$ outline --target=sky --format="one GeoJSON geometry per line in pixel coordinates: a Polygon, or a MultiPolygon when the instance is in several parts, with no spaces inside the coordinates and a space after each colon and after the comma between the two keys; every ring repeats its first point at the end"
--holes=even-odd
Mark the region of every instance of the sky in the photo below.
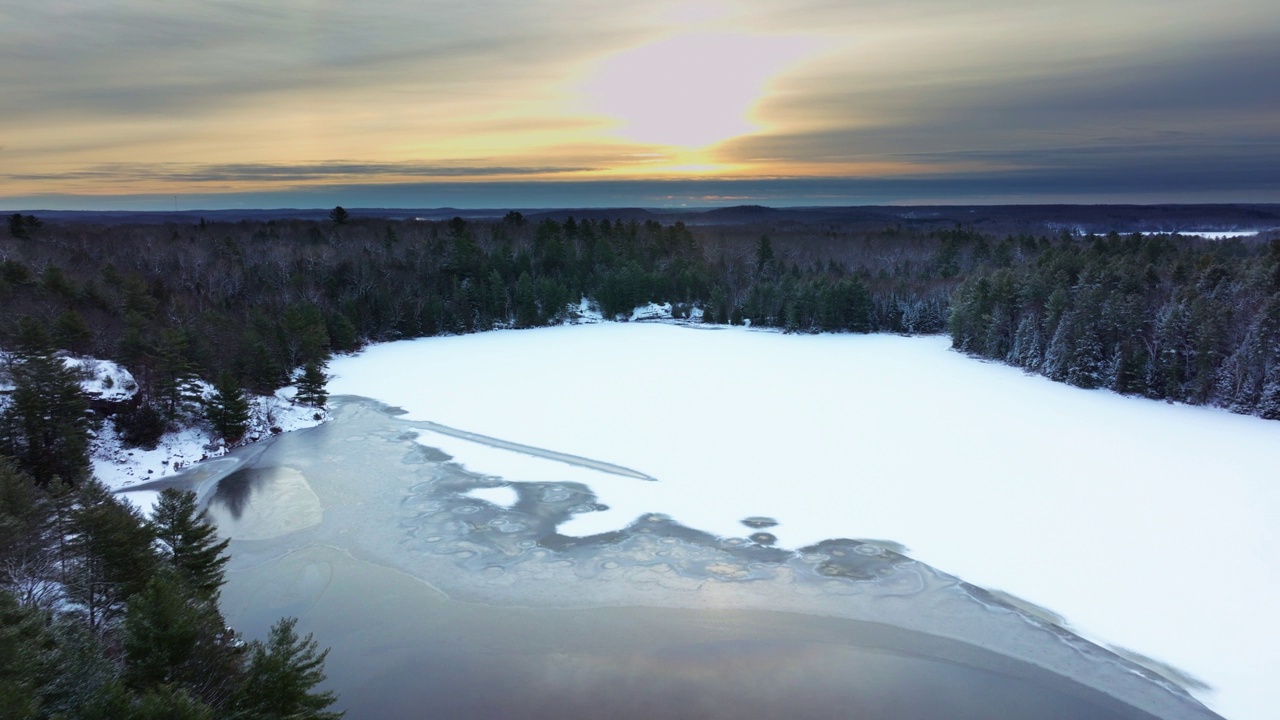
{"type": "Polygon", "coordinates": [[[208,209],[246,207],[532,207],[900,204],[954,202],[1280,202],[1280,4],[1270,0],[1083,0],[1029,3],[1006,0],[761,0],[619,3],[578,0],[474,0],[470,2],[305,0],[177,2],[158,0],[0,0],[0,209],[208,209]]]}

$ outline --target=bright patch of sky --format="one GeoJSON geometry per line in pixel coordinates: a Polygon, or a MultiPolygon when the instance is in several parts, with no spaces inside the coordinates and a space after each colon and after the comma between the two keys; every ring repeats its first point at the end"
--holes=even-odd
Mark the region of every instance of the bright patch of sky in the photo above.
{"type": "Polygon", "coordinates": [[[690,149],[703,147],[759,130],[759,125],[751,116],[752,108],[764,97],[768,86],[790,63],[814,51],[813,38],[739,34],[703,33],[674,35],[635,47],[604,59],[592,73],[583,90],[589,110],[618,121],[618,133],[634,142],[690,149]]]}

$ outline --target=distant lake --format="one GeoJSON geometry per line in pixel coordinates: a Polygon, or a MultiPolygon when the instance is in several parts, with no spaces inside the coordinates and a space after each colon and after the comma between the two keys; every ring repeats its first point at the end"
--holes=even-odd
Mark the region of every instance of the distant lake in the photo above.
{"type": "MultiPolygon", "coordinates": [[[[209,486],[209,514],[233,541],[222,605],[232,626],[259,638],[279,616],[292,615],[332,651],[326,669],[348,717],[743,718],[1208,718],[1215,717],[1184,693],[1121,659],[882,545],[836,540],[795,551],[739,538],[714,537],[660,515],[644,516],[624,530],[586,538],[561,535],[556,527],[598,501],[584,483],[548,480],[514,483],[466,471],[437,450],[414,440],[425,426],[373,401],[335,397],[331,423],[277,438],[245,452],[237,469],[209,486]]],[[[743,527],[742,536],[769,531],[769,518],[759,517],[743,527]]]]}

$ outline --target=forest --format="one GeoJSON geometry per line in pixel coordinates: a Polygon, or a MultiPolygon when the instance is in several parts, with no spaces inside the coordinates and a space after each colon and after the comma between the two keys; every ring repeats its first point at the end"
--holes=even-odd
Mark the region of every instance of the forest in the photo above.
{"type": "Polygon", "coordinates": [[[514,210],[501,219],[424,221],[357,218],[345,213],[332,219],[104,225],[43,223],[31,216],[9,218],[9,237],[0,240],[0,348],[18,349],[23,321],[47,328],[51,349],[119,361],[141,385],[132,409],[150,419],[136,434],[142,439],[179,415],[196,378],[259,393],[274,391],[310,365],[313,381],[330,353],[353,351],[364,343],[558,323],[586,296],[609,318],[646,302],[672,302],[677,316],[801,332],[950,333],[955,348],[1076,384],[1272,417],[1277,376],[1279,252],[1275,243],[1254,238],[1212,241],[1180,235],[1028,233],[998,237],[961,226],[916,228],[889,220],[879,225],[795,220],[694,224],[564,217],[529,221],[514,210]]]}
{"type": "Polygon", "coordinates": [[[1280,419],[1280,239],[1210,240],[1190,236],[1032,231],[995,235],[960,224],[922,227],[890,219],[876,224],[766,217],[707,223],[570,216],[530,219],[515,210],[500,218],[423,220],[355,216],[336,207],[328,218],[121,224],[54,221],[14,214],[0,238],[0,652],[0,705],[20,709],[16,717],[329,717],[333,696],[317,691],[325,653],[284,618],[266,641],[245,642],[225,626],[216,606],[225,549],[199,515],[192,495],[167,491],[152,518],[145,518],[94,481],[87,458],[88,438],[108,422],[126,443],[149,447],[168,429],[200,422],[233,444],[244,431],[244,396],[297,384],[301,402],[323,407],[326,360],[372,342],[554,324],[570,320],[585,297],[607,318],[626,319],[639,304],[671,302],[675,319],[803,332],[949,333],[955,349],[1075,385],[1280,419]],[[138,391],[121,403],[90,402],[61,358],[69,354],[117,361],[133,373],[138,391]]]}

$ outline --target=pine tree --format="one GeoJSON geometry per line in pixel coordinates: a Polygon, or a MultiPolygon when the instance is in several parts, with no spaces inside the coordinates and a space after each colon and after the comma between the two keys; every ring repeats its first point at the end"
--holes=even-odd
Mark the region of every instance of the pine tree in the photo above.
{"type": "Polygon", "coordinates": [[[48,573],[57,558],[51,550],[53,543],[53,508],[44,493],[37,489],[29,477],[20,471],[10,459],[0,456],[0,585],[12,589],[25,604],[41,604],[41,598],[47,597],[57,589],[49,583],[48,573]]]}
{"type": "Polygon", "coordinates": [[[129,599],[124,621],[123,647],[125,664],[123,676],[126,686],[139,693],[156,692],[167,686],[181,688],[213,706],[226,705],[239,682],[243,651],[234,635],[226,630],[224,620],[213,602],[190,594],[179,578],[165,571],[152,578],[143,590],[129,599]]]}
{"type": "Polygon", "coordinates": [[[166,423],[163,417],[151,403],[135,398],[134,402],[117,412],[112,418],[112,422],[125,447],[138,447],[150,450],[155,448],[166,429],[166,423]]]}
{"type": "MultiPolygon", "coordinates": [[[[179,686],[165,685],[139,695],[130,691],[122,681],[113,678],[95,688],[85,701],[72,707],[65,717],[73,717],[79,720],[212,720],[221,717],[216,710],[192,695],[189,691],[179,686]]],[[[54,715],[58,719],[64,715],[54,715]]]]}
{"type": "Polygon", "coordinates": [[[216,600],[220,588],[224,582],[224,567],[230,558],[225,553],[230,539],[217,540],[216,528],[202,517],[197,505],[196,494],[192,491],[167,488],[161,491],[153,512],[151,520],[155,535],[160,544],[162,557],[193,593],[209,600],[216,600]]]}
{"type": "Polygon", "coordinates": [[[58,316],[54,323],[54,329],[53,338],[59,347],[78,353],[88,352],[94,334],[82,316],[71,308],[58,316]]]}
{"type": "Polygon", "coordinates": [[[305,366],[304,371],[297,384],[297,390],[296,399],[299,403],[323,409],[327,405],[328,393],[326,389],[327,377],[324,371],[324,363],[309,363],[305,366]]]}
{"type": "MultiPolygon", "coordinates": [[[[114,684],[120,670],[115,662],[107,657],[102,635],[67,616],[62,616],[47,626],[53,645],[41,658],[43,665],[40,669],[43,679],[41,691],[43,717],[89,719],[94,717],[94,708],[99,704],[96,700],[106,694],[106,687],[114,684]]],[[[95,717],[106,718],[122,717],[117,713],[100,713],[95,717]]]]}
{"type": "Polygon", "coordinates": [[[39,613],[23,607],[6,591],[0,589],[0,705],[5,717],[15,720],[33,720],[42,717],[40,697],[39,657],[45,643],[46,631],[39,613]]]}
{"type": "Polygon", "coordinates": [[[771,240],[767,235],[761,235],[757,243],[756,252],[756,273],[763,273],[766,268],[772,264],[775,258],[771,240]]]}
{"type": "Polygon", "coordinates": [[[128,598],[141,590],[157,567],[157,558],[153,548],[154,536],[150,527],[136,507],[118,498],[97,480],[90,480],[82,485],[77,494],[77,506],[70,512],[69,525],[71,539],[68,544],[67,596],[83,613],[88,626],[96,629],[110,624],[119,617],[128,598]]]}
{"type": "Polygon", "coordinates": [[[215,720],[218,716],[214,709],[183,689],[171,686],[163,686],[144,695],[133,707],[128,716],[128,720],[215,720]]]}
{"type": "Polygon", "coordinates": [[[527,271],[520,274],[514,292],[515,318],[515,327],[520,328],[526,328],[541,324],[541,319],[538,308],[536,290],[531,277],[527,271]]]}
{"type": "Polygon", "coordinates": [[[179,330],[167,330],[161,334],[157,349],[154,386],[155,394],[164,418],[169,421],[185,419],[192,415],[199,406],[200,396],[199,380],[195,365],[189,358],[189,346],[186,336],[179,330]]]}
{"type": "Polygon", "coordinates": [[[219,378],[215,388],[215,393],[207,402],[205,413],[216,434],[232,444],[241,439],[247,430],[250,417],[249,405],[242,390],[231,375],[224,372],[219,378]]]}
{"type": "Polygon", "coordinates": [[[0,412],[0,453],[14,457],[20,468],[31,476],[38,485],[47,486],[57,477],[74,484],[90,477],[88,450],[93,425],[88,403],[75,376],[53,352],[48,334],[43,327],[28,317],[19,322],[19,346],[11,372],[14,388],[8,404],[0,412]]]}
{"type": "Polygon", "coordinates": [[[332,691],[317,692],[313,689],[326,679],[322,668],[329,649],[317,652],[317,644],[310,633],[300,640],[295,630],[296,618],[284,618],[271,628],[267,642],[254,641],[251,645],[245,678],[238,690],[235,705],[239,717],[249,720],[281,720],[288,718],[315,720],[336,720],[344,714],[325,710],[338,699],[332,691]]]}

